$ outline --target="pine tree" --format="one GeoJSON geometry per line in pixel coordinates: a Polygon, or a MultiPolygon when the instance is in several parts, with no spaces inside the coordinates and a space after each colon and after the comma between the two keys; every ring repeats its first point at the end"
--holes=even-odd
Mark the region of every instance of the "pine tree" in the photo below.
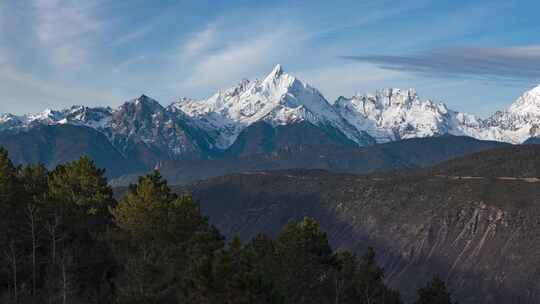
{"type": "Polygon", "coordinates": [[[362,257],[359,262],[355,277],[355,283],[358,295],[363,301],[363,303],[383,303],[387,304],[402,303],[399,293],[388,288],[384,283],[384,271],[376,262],[376,255],[373,248],[369,247],[366,252],[362,257]]]}
{"type": "Polygon", "coordinates": [[[97,228],[104,225],[109,215],[108,208],[114,204],[112,188],[108,185],[104,170],[97,168],[94,162],[88,156],[83,156],[79,160],[59,166],[50,174],[49,183],[49,193],[51,202],[59,207],[65,215],[76,221],[87,218],[94,222],[87,222],[84,224],[93,224],[93,228],[97,228]]]}
{"type": "Polygon", "coordinates": [[[40,275],[38,262],[43,259],[43,253],[37,250],[41,249],[43,219],[42,210],[44,206],[45,199],[48,186],[47,183],[47,169],[42,165],[28,165],[23,167],[19,170],[17,178],[19,186],[21,190],[19,195],[25,210],[25,239],[28,244],[28,259],[31,265],[31,296],[36,299],[37,293],[38,278],[40,275]]]}
{"type": "Polygon", "coordinates": [[[16,180],[17,171],[11,160],[9,159],[8,152],[4,149],[0,147],[0,202],[4,203],[10,201],[15,194],[16,180]]]}
{"type": "Polygon", "coordinates": [[[280,265],[280,271],[279,276],[276,282],[280,285],[279,291],[285,296],[285,303],[324,303],[329,300],[328,298],[330,286],[330,276],[332,260],[332,251],[329,245],[326,234],[320,230],[318,223],[314,219],[306,218],[300,222],[291,222],[286,225],[278,237],[276,244],[276,250],[280,265]]]}
{"type": "Polygon", "coordinates": [[[355,278],[358,266],[358,260],[356,255],[348,251],[341,251],[336,254],[333,279],[334,295],[334,304],[340,304],[353,303],[357,302],[358,294],[355,283],[355,278]]]}
{"type": "Polygon", "coordinates": [[[238,298],[246,303],[250,303],[257,302],[263,304],[279,304],[284,302],[283,297],[277,288],[276,279],[276,274],[279,270],[275,250],[274,243],[267,235],[259,234],[248,243],[242,247],[239,239],[234,238],[229,247],[233,257],[236,276],[232,279],[234,288],[239,295],[236,299],[238,298]]]}
{"type": "Polygon", "coordinates": [[[103,237],[111,222],[109,208],[115,204],[112,188],[108,185],[104,170],[97,168],[95,164],[90,158],[83,156],[78,160],[59,166],[49,174],[47,201],[45,209],[45,227],[50,233],[47,243],[57,249],[48,248],[50,268],[58,269],[48,273],[57,275],[51,281],[60,281],[61,276],[65,274],[66,264],[61,252],[70,252],[70,266],[80,270],[75,273],[76,277],[69,280],[73,282],[70,287],[73,292],[72,298],[87,301],[91,303],[103,302],[112,284],[108,278],[115,267],[111,250],[103,237]]]}
{"type": "Polygon", "coordinates": [[[198,263],[204,268],[209,263],[213,263],[213,255],[216,250],[223,248],[223,238],[213,227],[208,224],[208,219],[201,215],[199,205],[188,195],[178,196],[172,192],[158,171],[140,178],[137,184],[131,186],[128,192],[111,212],[121,238],[120,258],[124,267],[124,274],[120,283],[121,289],[121,301],[130,302],[152,302],[158,301],[162,302],[175,297],[184,298],[189,297],[187,282],[193,282],[192,276],[198,263]]]}
{"type": "Polygon", "coordinates": [[[17,170],[9,158],[7,151],[0,147],[0,240],[1,244],[6,245],[9,238],[16,238],[17,230],[16,232],[17,226],[16,220],[22,218],[23,216],[22,208],[20,204],[17,177],[17,170]]]}
{"type": "Polygon", "coordinates": [[[116,207],[111,210],[115,224],[123,231],[129,233],[132,239],[142,241],[163,238],[162,234],[168,224],[165,220],[167,218],[169,205],[177,197],[171,191],[157,170],[151,174],[141,177],[136,185],[131,185],[127,194],[121,199],[116,207]]]}
{"type": "Polygon", "coordinates": [[[8,290],[0,290],[2,294],[6,293],[9,294],[9,300],[15,303],[19,301],[20,295],[21,277],[20,273],[22,267],[24,240],[23,234],[20,223],[24,221],[24,210],[19,199],[19,195],[17,179],[17,170],[9,158],[6,150],[0,147],[0,247],[2,248],[0,254],[0,278],[2,289],[5,285],[8,290]]]}
{"type": "Polygon", "coordinates": [[[19,169],[18,176],[19,183],[22,187],[22,193],[24,196],[24,200],[28,202],[32,201],[39,204],[43,204],[44,197],[48,190],[48,172],[46,168],[41,164],[35,165],[26,165],[19,169]]]}
{"type": "Polygon", "coordinates": [[[451,295],[449,291],[447,290],[445,282],[436,276],[424,287],[418,289],[418,298],[415,302],[415,304],[455,304],[458,302],[452,302],[451,295]]]}

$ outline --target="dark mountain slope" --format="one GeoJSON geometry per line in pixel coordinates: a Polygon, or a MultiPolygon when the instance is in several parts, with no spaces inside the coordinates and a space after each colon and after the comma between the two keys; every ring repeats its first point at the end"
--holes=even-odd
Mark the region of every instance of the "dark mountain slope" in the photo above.
{"type": "Polygon", "coordinates": [[[334,246],[351,248],[361,253],[367,246],[375,246],[387,274],[387,279],[393,286],[397,287],[410,299],[414,290],[435,273],[448,281],[461,303],[540,303],[540,254],[540,183],[521,180],[502,180],[493,178],[471,179],[456,179],[447,177],[457,170],[451,165],[469,162],[483,168],[501,165],[500,159],[489,157],[494,153],[515,163],[536,165],[538,160],[530,147],[515,146],[511,148],[484,152],[439,166],[437,170],[425,169],[369,176],[337,175],[322,171],[282,171],[239,174],[216,178],[175,189],[180,192],[191,191],[201,202],[203,211],[219,229],[229,236],[237,235],[247,239],[261,230],[275,235],[281,226],[290,220],[310,216],[318,220],[327,232],[334,246]]]}
{"type": "Polygon", "coordinates": [[[474,176],[490,178],[503,177],[540,177],[540,146],[534,145],[522,145],[518,147],[506,147],[472,154],[445,162],[433,168],[435,174],[442,174],[454,176],[474,176]]]}
{"type": "Polygon", "coordinates": [[[532,137],[530,138],[523,143],[523,144],[527,145],[528,144],[540,144],[540,137],[532,137]]]}
{"type": "Polygon", "coordinates": [[[279,150],[293,148],[298,146],[331,145],[357,147],[357,144],[349,139],[337,129],[331,127],[325,128],[314,125],[308,122],[301,122],[288,125],[284,125],[273,127],[267,123],[262,121],[253,124],[242,131],[231,147],[226,150],[225,154],[231,156],[244,156],[254,154],[267,153],[279,150]]]}
{"type": "MultiPolygon", "coordinates": [[[[504,143],[477,140],[469,137],[448,136],[412,139],[360,148],[343,145],[331,145],[324,141],[320,144],[280,146],[277,150],[272,141],[266,141],[262,135],[258,140],[250,140],[245,143],[261,143],[256,147],[267,147],[267,153],[251,154],[238,157],[228,156],[220,159],[187,161],[165,161],[160,163],[159,170],[172,184],[184,184],[194,181],[227,174],[249,171],[289,169],[323,169],[340,173],[347,173],[362,174],[406,168],[415,168],[422,167],[463,155],[496,147],[509,146],[504,143]]],[[[256,134],[263,134],[267,132],[282,132],[265,128],[266,124],[261,124],[256,130],[252,129],[256,134]]],[[[133,177],[115,181],[116,184],[124,184],[135,181],[133,177]]],[[[265,149],[254,149],[248,148],[249,151],[260,151],[265,149]]],[[[246,151],[245,148],[237,151],[246,151]]]]}
{"type": "Polygon", "coordinates": [[[508,147],[512,145],[495,141],[488,141],[478,140],[470,137],[462,136],[443,135],[438,137],[415,138],[368,147],[371,151],[379,150],[393,157],[405,160],[412,166],[419,167],[423,167],[430,166],[441,161],[450,159],[476,152],[492,149],[498,147],[508,147]]]}
{"type": "Polygon", "coordinates": [[[48,126],[45,125],[32,128],[27,131],[17,132],[4,131],[0,133],[0,145],[7,149],[11,158],[15,164],[42,163],[49,168],[53,168],[60,164],[77,159],[83,155],[87,155],[97,162],[98,167],[106,168],[108,176],[116,176],[145,169],[137,161],[124,158],[110,143],[106,137],[101,133],[93,129],[81,126],[65,125],[54,125],[48,126]]]}

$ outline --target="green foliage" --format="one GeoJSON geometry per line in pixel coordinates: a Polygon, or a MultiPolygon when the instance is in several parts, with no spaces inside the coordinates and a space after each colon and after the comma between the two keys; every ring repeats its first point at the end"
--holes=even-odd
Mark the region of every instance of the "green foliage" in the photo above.
{"type": "Polygon", "coordinates": [[[447,290],[445,282],[438,277],[434,277],[426,286],[418,289],[418,298],[415,302],[415,304],[453,304],[450,292],[447,290]]]}
{"type": "Polygon", "coordinates": [[[49,179],[49,195],[53,203],[59,204],[64,211],[72,211],[80,216],[88,215],[91,216],[108,216],[108,209],[114,202],[112,189],[108,185],[104,170],[97,168],[95,164],[90,158],[83,156],[79,160],[63,165],[58,166],[55,170],[51,172],[49,179]]]}
{"type": "Polygon", "coordinates": [[[402,303],[399,293],[388,288],[384,283],[384,271],[376,264],[375,257],[375,253],[372,248],[368,248],[365,254],[360,258],[348,251],[341,251],[336,254],[336,262],[334,280],[336,302],[343,303],[372,303],[395,304],[402,303]]]}
{"type": "MultiPolygon", "coordinates": [[[[87,157],[59,166],[50,173],[40,164],[15,168],[4,149],[0,149],[0,244],[3,249],[0,259],[0,301],[6,303],[142,303],[247,304],[331,303],[350,304],[366,303],[401,304],[400,294],[384,285],[384,270],[377,265],[375,253],[371,247],[361,258],[348,251],[333,252],[326,235],[315,220],[306,218],[299,222],[289,221],[275,240],[262,233],[244,243],[235,237],[225,245],[224,238],[201,212],[199,205],[190,195],[175,195],[157,171],[140,178],[117,204],[102,171],[87,157]]],[[[436,279],[426,287],[419,290],[419,300],[415,303],[452,303],[443,281],[436,279]]]]}
{"type": "Polygon", "coordinates": [[[268,274],[271,269],[264,269],[260,263],[264,260],[257,260],[252,247],[242,245],[238,238],[234,238],[229,244],[228,248],[216,252],[213,256],[198,260],[193,283],[194,291],[191,296],[190,302],[197,303],[247,304],[249,303],[274,304],[279,304],[283,303],[283,298],[276,289],[274,283],[268,274]]]}
{"type": "Polygon", "coordinates": [[[29,165],[25,166],[20,169],[18,174],[18,178],[22,187],[22,193],[27,200],[40,201],[44,200],[44,195],[48,190],[48,172],[46,168],[41,164],[35,165],[29,165]]]}
{"type": "Polygon", "coordinates": [[[223,248],[223,238],[215,229],[208,224],[207,218],[201,215],[199,206],[189,195],[179,196],[172,193],[166,182],[157,171],[148,175],[141,177],[136,185],[132,185],[125,196],[111,212],[115,223],[119,230],[121,247],[118,251],[118,258],[124,267],[124,275],[120,284],[122,301],[132,303],[140,302],[145,303],[161,303],[175,297],[185,298],[191,296],[187,292],[187,286],[190,281],[189,275],[201,270],[196,267],[204,267],[211,263],[214,252],[223,248]]]}
{"type": "Polygon", "coordinates": [[[369,247],[366,252],[362,257],[358,266],[355,277],[356,290],[360,297],[364,298],[366,302],[389,303],[401,303],[399,295],[395,292],[387,288],[384,283],[384,272],[382,268],[377,265],[375,258],[376,256],[373,248],[369,247]]]}
{"type": "MultiPolygon", "coordinates": [[[[78,160],[59,166],[48,175],[48,191],[46,197],[47,202],[42,211],[44,227],[47,232],[45,243],[48,248],[50,264],[48,269],[50,277],[46,279],[57,282],[54,288],[59,289],[62,296],[70,294],[70,298],[86,299],[90,301],[97,301],[103,298],[107,298],[106,292],[111,288],[111,282],[107,278],[115,267],[111,251],[108,244],[104,241],[104,236],[110,224],[110,215],[108,209],[115,204],[112,190],[107,182],[104,170],[97,168],[95,164],[90,158],[83,156],[78,160]]],[[[52,297],[61,296],[53,293],[52,297]]]]}
{"type": "Polygon", "coordinates": [[[16,193],[15,189],[16,185],[16,177],[17,171],[13,164],[9,158],[6,150],[0,147],[0,204],[7,204],[12,202],[16,193]]]}
{"type": "Polygon", "coordinates": [[[328,301],[327,297],[330,286],[329,278],[333,261],[332,251],[325,233],[321,231],[317,222],[310,218],[306,218],[300,222],[291,222],[286,225],[276,241],[276,249],[280,270],[277,278],[277,282],[280,291],[285,297],[285,303],[322,303],[328,301]],[[289,288],[294,285],[296,288],[289,288]]]}
{"type": "Polygon", "coordinates": [[[162,233],[169,224],[167,220],[169,205],[176,198],[157,171],[152,174],[140,177],[137,185],[132,185],[129,191],[111,212],[113,216],[115,224],[122,230],[129,233],[133,239],[144,240],[159,239],[162,233]]]}
{"type": "Polygon", "coordinates": [[[348,251],[340,251],[335,255],[336,262],[335,262],[333,278],[335,291],[335,302],[340,303],[356,303],[358,296],[358,292],[356,284],[356,280],[358,264],[358,260],[355,254],[348,251]]]}

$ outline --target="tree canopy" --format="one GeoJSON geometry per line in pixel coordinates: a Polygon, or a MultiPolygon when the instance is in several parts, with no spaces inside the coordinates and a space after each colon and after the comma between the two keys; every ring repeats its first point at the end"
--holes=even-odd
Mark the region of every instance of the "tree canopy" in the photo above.
{"type": "MultiPolygon", "coordinates": [[[[375,251],[370,248],[361,257],[350,251],[333,251],[326,234],[314,219],[307,218],[287,223],[275,239],[262,233],[249,240],[231,239],[227,241],[202,213],[198,202],[189,194],[176,195],[157,171],[141,177],[136,184],[131,185],[124,196],[117,202],[102,170],[87,156],[48,171],[43,165],[15,166],[10,160],[5,150],[0,149],[0,245],[3,250],[0,256],[0,303],[153,303],[238,304],[259,303],[263,304],[338,303],[402,303],[399,293],[387,287],[384,281],[384,270],[377,265],[375,251]]],[[[443,281],[435,279],[425,287],[418,290],[418,303],[452,303],[443,281]]]]}

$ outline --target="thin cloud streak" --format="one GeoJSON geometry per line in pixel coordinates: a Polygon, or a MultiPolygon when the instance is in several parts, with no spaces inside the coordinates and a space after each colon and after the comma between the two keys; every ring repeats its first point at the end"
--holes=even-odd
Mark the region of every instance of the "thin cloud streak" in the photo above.
{"type": "Polygon", "coordinates": [[[466,77],[488,81],[531,82],[540,82],[540,44],[528,46],[503,48],[457,47],[440,48],[410,55],[375,55],[353,56],[341,56],[341,58],[362,62],[373,63],[384,69],[401,71],[439,77],[466,77]]]}
{"type": "Polygon", "coordinates": [[[283,63],[289,57],[306,48],[304,40],[291,41],[290,37],[298,37],[303,34],[302,29],[291,25],[282,25],[278,28],[265,28],[253,32],[249,31],[237,37],[232,37],[220,29],[218,19],[193,35],[191,39],[185,42],[180,53],[177,70],[181,70],[179,66],[190,66],[188,75],[176,84],[176,91],[204,92],[211,88],[212,93],[213,91],[229,87],[244,78],[268,72],[278,63],[283,63]]]}
{"type": "Polygon", "coordinates": [[[49,54],[51,63],[56,66],[61,67],[77,67],[87,62],[91,46],[96,33],[103,29],[104,24],[93,15],[98,2],[94,1],[81,2],[77,1],[39,0],[35,0],[34,5],[36,20],[35,28],[37,37],[39,42],[49,54]]]}

